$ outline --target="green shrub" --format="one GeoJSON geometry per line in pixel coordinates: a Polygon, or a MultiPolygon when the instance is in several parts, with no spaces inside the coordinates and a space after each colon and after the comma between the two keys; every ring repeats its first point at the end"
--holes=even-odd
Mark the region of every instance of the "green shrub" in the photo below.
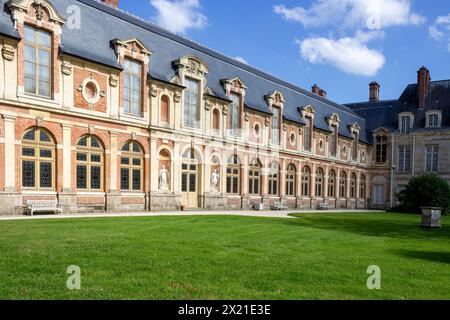
{"type": "Polygon", "coordinates": [[[439,207],[443,208],[443,213],[449,212],[450,206],[450,187],[446,180],[435,174],[426,174],[421,176],[412,178],[404,190],[397,194],[399,200],[404,211],[417,213],[421,213],[421,207],[425,207],[429,206],[434,207],[439,207]]]}

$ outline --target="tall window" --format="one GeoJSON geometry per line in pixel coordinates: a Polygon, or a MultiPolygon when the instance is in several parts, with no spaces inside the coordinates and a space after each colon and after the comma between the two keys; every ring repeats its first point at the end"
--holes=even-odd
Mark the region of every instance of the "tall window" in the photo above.
{"type": "Polygon", "coordinates": [[[436,145],[435,145],[426,146],[426,171],[429,172],[437,172],[438,170],[439,147],[436,145]]]}
{"type": "Polygon", "coordinates": [[[94,136],[89,135],[81,138],[77,145],[76,168],[76,184],[78,190],[89,191],[101,191],[103,188],[103,174],[104,152],[103,148],[99,141],[94,136]]]}
{"type": "Polygon", "coordinates": [[[374,185],[373,192],[373,196],[374,200],[373,201],[375,205],[384,205],[385,203],[385,187],[386,186],[377,184],[378,185],[374,185]]]}
{"type": "Polygon", "coordinates": [[[138,143],[134,142],[127,142],[122,149],[121,163],[120,176],[120,187],[122,191],[137,192],[143,192],[143,163],[144,159],[142,150],[138,143]]]}
{"type": "Polygon", "coordinates": [[[359,138],[358,134],[355,134],[353,141],[352,152],[352,159],[353,161],[357,161],[358,159],[358,142],[359,138]]]}
{"type": "Polygon", "coordinates": [[[328,197],[334,198],[336,196],[335,192],[336,188],[336,174],[334,170],[331,170],[329,174],[328,181],[328,197]]]}
{"type": "Polygon", "coordinates": [[[249,173],[249,194],[254,195],[260,195],[261,177],[261,167],[258,160],[256,159],[250,164],[249,173]]]}
{"type": "Polygon", "coordinates": [[[347,176],[345,172],[344,171],[340,173],[339,188],[339,194],[340,198],[346,198],[347,180],[347,176]]]}
{"type": "Polygon", "coordinates": [[[311,172],[308,166],[305,166],[302,171],[302,196],[309,197],[310,195],[310,188],[311,176],[311,172]]]}
{"type": "Polygon", "coordinates": [[[163,95],[161,98],[161,102],[160,109],[161,107],[160,114],[160,121],[163,123],[169,123],[170,121],[170,103],[169,98],[167,95],[163,95]]]}
{"type": "Polygon", "coordinates": [[[376,163],[381,164],[383,164],[387,162],[387,137],[385,136],[376,136],[376,163]]]}
{"type": "Polygon", "coordinates": [[[275,145],[279,145],[280,143],[280,108],[274,107],[272,109],[273,113],[272,120],[272,143],[275,145]]]}
{"type": "Polygon", "coordinates": [[[331,129],[332,129],[332,133],[330,137],[330,143],[329,147],[330,153],[331,156],[336,157],[337,155],[337,136],[338,138],[337,130],[338,130],[336,125],[333,125],[331,129]]]}
{"type": "Polygon", "coordinates": [[[324,180],[323,170],[320,168],[319,168],[316,173],[316,177],[315,182],[316,182],[315,189],[315,196],[318,197],[323,197],[323,178],[324,180]]]}
{"type": "Polygon", "coordinates": [[[199,125],[196,124],[200,119],[200,108],[199,104],[200,104],[199,96],[200,86],[199,81],[188,77],[186,77],[185,80],[184,101],[184,125],[190,127],[194,128],[199,125]]]}
{"type": "Polygon", "coordinates": [[[411,128],[411,117],[409,116],[402,116],[401,119],[401,133],[406,134],[410,132],[411,128]]]}
{"type": "Polygon", "coordinates": [[[305,127],[304,128],[304,136],[303,134],[304,139],[303,144],[304,142],[304,150],[307,151],[312,151],[312,118],[310,117],[305,117],[306,123],[305,127]]]}
{"type": "Polygon", "coordinates": [[[24,69],[25,91],[27,93],[47,97],[51,97],[51,51],[52,40],[51,39],[51,34],[45,31],[31,27],[26,25],[24,30],[25,34],[24,38],[25,42],[24,51],[25,49],[24,69]]]}
{"type": "Polygon", "coordinates": [[[268,178],[269,194],[274,196],[278,195],[279,175],[279,167],[278,163],[274,162],[271,165],[269,176],[268,178]]]}
{"type": "Polygon", "coordinates": [[[359,197],[363,199],[367,198],[366,197],[366,179],[365,175],[362,174],[360,178],[359,193],[359,197]]]}
{"type": "Polygon", "coordinates": [[[411,171],[411,146],[399,146],[399,169],[398,167],[399,172],[403,172],[406,173],[411,171]]]}
{"type": "Polygon", "coordinates": [[[239,160],[237,156],[233,156],[230,160],[228,164],[227,171],[227,193],[230,194],[239,195],[240,193],[240,172],[241,168],[239,160]]]}
{"type": "Polygon", "coordinates": [[[350,198],[357,198],[357,185],[356,187],[357,182],[357,178],[355,173],[353,173],[351,174],[350,185],[350,198]]]}
{"type": "Polygon", "coordinates": [[[430,114],[428,117],[428,127],[431,128],[438,128],[439,124],[439,118],[438,114],[430,114]]]}
{"type": "Polygon", "coordinates": [[[230,108],[228,114],[229,128],[231,132],[231,134],[235,136],[239,134],[240,122],[240,117],[239,119],[240,114],[239,109],[240,111],[240,96],[234,93],[231,93],[231,100],[232,102],[229,108],[230,108]]]}
{"type": "Polygon", "coordinates": [[[45,189],[50,190],[54,189],[55,163],[55,144],[53,140],[45,130],[39,128],[27,130],[22,139],[22,187],[28,189],[44,190],[45,189]]]}
{"type": "Polygon", "coordinates": [[[124,112],[136,116],[141,116],[142,114],[141,110],[142,92],[142,83],[141,79],[142,75],[142,68],[141,63],[129,59],[125,59],[124,64],[124,112]]]}
{"type": "Polygon", "coordinates": [[[287,166],[286,179],[286,195],[289,196],[295,196],[295,189],[296,173],[294,164],[289,164],[288,168],[287,166]]]}

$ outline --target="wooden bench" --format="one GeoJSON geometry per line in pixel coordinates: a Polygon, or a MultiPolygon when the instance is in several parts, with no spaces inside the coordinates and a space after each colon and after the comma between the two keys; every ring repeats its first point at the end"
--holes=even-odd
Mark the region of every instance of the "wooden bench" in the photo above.
{"type": "Polygon", "coordinates": [[[62,209],[61,207],[56,200],[28,200],[27,203],[27,214],[28,212],[31,216],[32,215],[36,212],[53,212],[62,214],[62,209]]]}
{"type": "Polygon", "coordinates": [[[285,204],[281,202],[277,202],[271,205],[271,210],[276,210],[278,211],[287,210],[287,208],[286,204],[285,204]]]}
{"type": "Polygon", "coordinates": [[[329,210],[330,207],[329,207],[328,203],[320,203],[318,209],[321,210],[329,210]]]}

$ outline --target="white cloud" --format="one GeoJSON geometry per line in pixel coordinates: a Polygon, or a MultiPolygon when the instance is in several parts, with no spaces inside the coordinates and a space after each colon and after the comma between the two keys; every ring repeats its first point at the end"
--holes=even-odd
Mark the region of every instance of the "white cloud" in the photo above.
{"type": "Polygon", "coordinates": [[[235,59],[233,60],[235,60],[242,63],[247,64],[249,63],[242,57],[238,56],[233,58],[235,59]]]}
{"type": "Polygon", "coordinates": [[[185,34],[188,29],[200,29],[204,28],[207,22],[207,17],[200,12],[200,5],[199,0],[150,0],[151,5],[157,10],[158,14],[154,18],[155,22],[162,27],[167,29],[175,33],[185,34]]]}
{"type": "Polygon", "coordinates": [[[278,5],[274,6],[274,11],[286,20],[300,23],[305,27],[321,27],[334,25],[338,25],[345,29],[352,28],[382,29],[393,26],[415,25],[419,25],[425,22],[425,17],[413,12],[411,0],[374,0],[370,1],[360,0],[315,0],[309,9],[298,7],[288,8],[283,5],[278,5]]]}
{"type": "Polygon", "coordinates": [[[302,57],[309,62],[314,64],[319,63],[332,65],[345,72],[357,75],[368,76],[374,76],[382,68],[385,63],[385,59],[382,53],[368,48],[366,44],[357,38],[352,38],[348,37],[335,40],[322,37],[304,39],[301,41],[297,41],[300,47],[300,52],[302,57]]]}
{"type": "Polygon", "coordinates": [[[429,35],[434,39],[438,41],[447,41],[447,48],[450,53],[450,14],[446,16],[441,16],[437,17],[433,24],[429,27],[429,35]]]}

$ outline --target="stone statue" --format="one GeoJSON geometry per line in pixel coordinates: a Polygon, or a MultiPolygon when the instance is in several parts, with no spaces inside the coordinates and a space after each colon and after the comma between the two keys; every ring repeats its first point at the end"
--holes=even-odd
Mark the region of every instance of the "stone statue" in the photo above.
{"type": "Polygon", "coordinates": [[[169,188],[168,184],[169,176],[169,172],[164,165],[163,165],[159,173],[159,184],[160,190],[167,191],[169,188]]]}
{"type": "Polygon", "coordinates": [[[211,191],[214,192],[218,192],[219,176],[219,175],[217,171],[218,170],[214,170],[214,171],[211,176],[211,191]]]}

